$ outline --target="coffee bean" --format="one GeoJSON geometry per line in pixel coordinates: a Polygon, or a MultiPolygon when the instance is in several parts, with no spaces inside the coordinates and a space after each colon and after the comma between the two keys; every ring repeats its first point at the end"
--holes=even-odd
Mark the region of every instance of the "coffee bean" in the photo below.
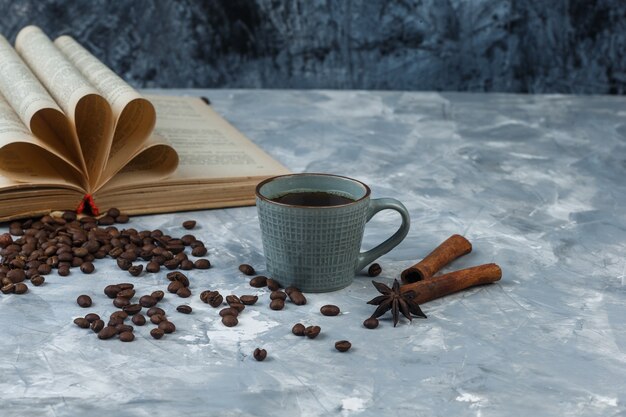
{"type": "Polygon", "coordinates": [[[110,339],[116,335],[117,335],[117,332],[114,326],[107,326],[98,332],[98,338],[102,340],[110,339]]]}
{"type": "Polygon", "coordinates": [[[59,276],[68,276],[70,273],[70,266],[68,265],[59,265],[57,272],[59,276]]]}
{"type": "Polygon", "coordinates": [[[85,274],[90,274],[94,272],[95,268],[92,262],[83,262],[80,266],[80,270],[85,274]]]}
{"type": "Polygon", "coordinates": [[[102,320],[99,319],[91,323],[91,326],[90,326],[93,332],[98,333],[105,327],[105,324],[103,320],[102,320]]]}
{"type": "Polygon", "coordinates": [[[162,300],[164,297],[164,292],[160,290],[158,290],[151,293],[151,296],[157,300],[157,302],[162,300]]]}
{"type": "Polygon", "coordinates": [[[368,269],[368,274],[370,277],[374,277],[378,276],[382,272],[382,268],[381,267],[378,263],[373,263],[368,269]]]}
{"type": "Polygon", "coordinates": [[[242,264],[239,266],[239,270],[246,275],[251,276],[255,274],[255,270],[254,269],[251,265],[246,264],[242,264]]]}
{"type": "Polygon", "coordinates": [[[192,307],[191,307],[187,305],[180,305],[176,308],[178,312],[185,314],[190,314],[192,311],[192,307]]]}
{"type": "Polygon", "coordinates": [[[281,288],[280,284],[276,280],[269,278],[266,281],[267,286],[269,290],[274,291],[276,291],[280,289],[281,288]]]}
{"type": "Polygon", "coordinates": [[[223,301],[223,296],[218,293],[220,292],[214,291],[203,291],[203,292],[200,297],[203,302],[207,303],[213,307],[215,308],[221,305],[223,301]]]}
{"type": "Polygon", "coordinates": [[[227,296],[226,297],[226,302],[230,305],[234,303],[239,304],[241,304],[241,300],[235,295],[229,295],[227,296]]]}
{"type": "Polygon", "coordinates": [[[167,334],[172,333],[176,330],[174,323],[164,320],[165,321],[161,321],[158,325],[158,328],[162,330],[167,334]]]}
{"type": "Polygon", "coordinates": [[[205,246],[198,246],[194,248],[193,248],[191,252],[192,255],[196,257],[201,257],[206,255],[208,251],[207,250],[205,246]]]}
{"type": "Polygon", "coordinates": [[[84,318],[80,317],[78,317],[73,321],[78,327],[86,329],[87,328],[89,328],[90,324],[88,320],[84,318]]]}
{"type": "Polygon", "coordinates": [[[149,295],[143,295],[139,300],[139,304],[143,307],[149,308],[152,307],[157,304],[157,299],[149,295]]]}
{"type": "Polygon", "coordinates": [[[281,310],[284,308],[284,300],[278,298],[271,301],[270,306],[271,309],[276,311],[281,310]]]}
{"type": "Polygon", "coordinates": [[[196,240],[195,236],[188,234],[184,235],[180,238],[180,239],[184,246],[190,246],[193,242],[197,241],[196,240]]]}
{"type": "Polygon", "coordinates": [[[118,267],[122,270],[127,270],[132,266],[132,262],[126,259],[119,257],[118,257],[116,261],[118,267]]]}
{"type": "Polygon", "coordinates": [[[125,331],[119,334],[119,340],[123,342],[129,342],[133,341],[135,337],[132,331],[125,331]]]}
{"type": "Polygon", "coordinates": [[[169,280],[173,282],[178,282],[182,284],[182,286],[187,287],[191,284],[190,283],[186,275],[178,271],[174,271],[167,274],[168,281],[169,280]]]}
{"type": "Polygon", "coordinates": [[[230,307],[235,309],[240,312],[244,310],[245,309],[245,305],[241,303],[232,303],[228,305],[230,306],[230,307]]]}
{"type": "Polygon", "coordinates": [[[148,309],[147,313],[146,313],[149,317],[156,314],[161,314],[159,315],[165,316],[165,314],[164,310],[158,307],[153,307],[149,309],[148,309]]]}
{"type": "Polygon", "coordinates": [[[24,270],[22,269],[12,269],[7,272],[6,277],[10,279],[14,284],[22,282],[26,279],[26,275],[24,270]]]}
{"type": "MultiPolygon", "coordinates": [[[[122,291],[127,290],[133,289],[134,288],[134,284],[130,283],[119,283],[117,284],[122,291]]],[[[134,296],[134,293],[133,294],[134,296]]]]}
{"type": "Polygon", "coordinates": [[[85,308],[90,307],[92,304],[92,299],[87,295],[80,295],[77,299],[77,303],[80,307],[85,308]]]}
{"type": "Polygon", "coordinates": [[[344,352],[348,351],[351,347],[351,343],[349,341],[345,340],[340,340],[342,341],[337,341],[335,344],[335,348],[340,352],[344,352]]]}
{"type": "Polygon", "coordinates": [[[136,314],[132,317],[132,321],[135,325],[140,326],[141,326],[145,325],[146,321],[146,317],[141,314],[136,314]]]}
{"type": "Polygon", "coordinates": [[[133,315],[138,313],[141,311],[142,307],[140,304],[130,304],[123,307],[123,311],[124,311],[130,315],[133,315]]]}
{"type": "Polygon", "coordinates": [[[182,223],[183,228],[189,230],[193,229],[196,225],[196,221],[194,220],[187,220],[182,223]]]}
{"type": "Polygon", "coordinates": [[[38,274],[30,278],[31,283],[35,286],[40,286],[45,282],[45,278],[42,276],[38,274]]]}
{"type": "Polygon", "coordinates": [[[92,323],[95,321],[100,319],[100,317],[98,314],[94,313],[87,313],[89,314],[85,315],[85,319],[91,323],[92,323]]]}
{"type": "Polygon", "coordinates": [[[117,310],[110,315],[110,318],[114,319],[118,319],[122,321],[129,317],[128,313],[122,310],[117,310]]]}
{"type": "Polygon", "coordinates": [[[187,298],[191,296],[191,291],[186,287],[181,287],[176,293],[179,297],[183,298],[187,298]]]}
{"type": "Polygon", "coordinates": [[[138,265],[134,265],[128,268],[128,272],[133,276],[139,276],[143,270],[143,265],[139,264],[138,265]]]}
{"type": "Polygon", "coordinates": [[[164,331],[158,328],[155,328],[150,331],[150,335],[155,339],[161,339],[164,335],[164,331]]]}
{"type": "Polygon", "coordinates": [[[281,291],[277,291],[272,291],[272,293],[270,295],[270,299],[272,300],[277,299],[286,300],[287,296],[287,294],[281,291]]]}
{"type": "Polygon", "coordinates": [[[305,334],[308,338],[312,339],[316,338],[319,334],[321,330],[322,329],[318,326],[307,326],[305,330],[305,334]]]}
{"type": "Polygon", "coordinates": [[[129,216],[124,214],[121,214],[115,218],[116,223],[124,224],[129,222],[129,216]]]}
{"type": "Polygon", "coordinates": [[[305,334],[305,326],[299,322],[292,327],[292,333],[297,336],[304,336],[305,334]]]}
{"type": "MultiPolygon", "coordinates": [[[[193,262],[189,260],[184,260],[180,262],[179,268],[182,270],[190,270],[194,269],[194,262],[193,262]]],[[[200,268],[198,269],[202,269],[204,268],[200,268]]],[[[209,268],[205,268],[203,269],[207,269],[209,268]]]]}
{"type": "Polygon", "coordinates": [[[154,324],[160,324],[161,322],[166,320],[165,316],[160,314],[154,314],[150,316],[150,321],[154,324]]]}
{"type": "Polygon", "coordinates": [[[231,315],[226,315],[222,317],[222,322],[225,326],[230,327],[236,326],[238,324],[238,320],[235,316],[231,315]]]}
{"type": "Polygon", "coordinates": [[[253,357],[258,361],[262,361],[266,359],[267,353],[265,349],[256,348],[253,353],[253,357]]]}
{"type": "Polygon", "coordinates": [[[299,306],[301,305],[305,305],[307,301],[304,295],[298,290],[294,290],[287,294],[288,295],[291,301],[295,304],[299,306]]]}
{"type": "Polygon", "coordinates": [[[132,326],[123,324],[124,323],[120,323],[114,326],[118,334],[125,332],[131,332],[135,329],[132,326]]]}
{"type": "Polygon", "coordinates": [[[241,303],[245,305],[254,305],[258,300],[258,296],[254,295],[242,295],[240,298],[241,303]]]}
{"type": "Polygon", "coordinates": [[[126,288],[128,289],[123,289],[119,292],[117,294],[117,298],[124,298],[129,299],[129,300],[133,298],[136,292],[135,291],[133,288],[126,288]]]}
{"type": "Polygon", "coordinates": [[[378,319],[374,317],[370,317],[363,322],[364,327],[368,328],[369,329],[373,329],[377,328],[379,324],[379,320],[378,319]]]}
{"type": "Polygon", "coordinates": [[[167,288],[167,291],[171,293],[177,293],[177,291],[185,287],[183,285],[181,282],[177,281],[174,281],[170,283],[167,288]]]}
{"type": "Polygon", "coordinates": [[[117,285],[109,285],[105,287],[104,292],[107,297],[112,298],[110,299],[116,298],[118,293],[123,290],[117,285]]]}
{"type": "Polygon", "coordinates": [[[160,271],[160,266],[158,262],[154,261],[150,261],[146,266],[146,271],[150,273],[156,273],[160,271]]]}
{"type": "Polygon", "coordinates": [[[163,265],[164,266],[169,270],[173,270],[177,269],[180,263],[180,261],[176,259],[172,259],[165,261],[163,265]]]}
{"type": "Polygon", "coordinates": [[[321,315],[322,314],[326,316],[337,316],[340,312],[340,308],[335,305],[325,305],[320,308],[321,315]]]}
{"type": "Polygon", "coordinates": [[[107,216],[109,216],[113,218],[117,218],[121,214],[119,209],[115,208],[109,208],[107,211],[107,216]]]}
{"type": "Polygon", "coordinates": [[[15,292],[15,284],[11,283],[7,284],[6,284],[1,287],[0,290],[3,294],[10,294],[15,292]]]}
{"type": "Polygon", "coordinates": [[[5,248],[13,243],[13,240],[11,234],[7,233],[4,233],[0,235],[0,247],[1,249],[5,249],[5,248]]]}
{"type": "Polygon", "coordinates": [[[300,292],[301,291],[297,288],[292,286],[290,286],[286,288],[283,291],[289,295],[291,292],[296,291],[300,292]]]}
{"type": "Polygon", "coordinates": [[[37,272],[41,275],[47,275],[51,273],[52,269],[53,268],[49,265],[44,263],[44,264],[39,265],[38,269],[37,267],[37,272]]]}
{"type": "Polygon", "coordinates": [[[123,308],[131,304],[128,298],[120,297],[116,297],[113,301],[113,305],[118,308],[123,308]]]}
{"type": "Polygon", "coordinates": [[[239,312],[237,309],[231,307],[227,307],[219,311],[219,315],[222,317],[223,317],[227,315],[232,315],[236,317],[238,316],[239,312]]]}
{"type": "Polygon", "coordinates": [[[204,270],[205,269],[209,269],[211,266],[210,261],[207,259],[198,259],[193,264],[196,269],[200,269],[204,270]]]}
{"type": "Polygon", "coordinates": [[[250,286],[257,288],[261,288],[266,286],[267,284],[267,277],[263,276],[256,276],[250,280],[250,286]]]}

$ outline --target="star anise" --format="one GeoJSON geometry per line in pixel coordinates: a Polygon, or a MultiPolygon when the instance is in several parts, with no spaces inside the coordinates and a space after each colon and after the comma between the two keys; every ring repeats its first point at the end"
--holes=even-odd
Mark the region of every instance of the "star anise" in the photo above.
{"type": "Polygon", "coordinates": [[[412,314],[423,318],[427,317],[413,298],[417,295],[413,290],[401,293],[400,288],[400,283],[395,278],[392,288],[382,283],[373,281],[371,282],[382,295],[376,297],[368,302],[368,304],[377,305],[377,308],[372,316],[378,318],[389,310],[391,310],[395,328],[399,320],[399,313],[401,313],[412,322],[412,314]]]}

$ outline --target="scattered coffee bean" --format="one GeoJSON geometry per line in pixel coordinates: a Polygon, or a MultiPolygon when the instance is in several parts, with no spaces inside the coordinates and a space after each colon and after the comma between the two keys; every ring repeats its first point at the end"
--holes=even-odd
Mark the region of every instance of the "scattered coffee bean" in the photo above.
{"type": "Polygon", "coordinates": [[[140,326],[141,326],[145,325],[146,321],[146,317],[141,314],[136,314],[132,317],[132,321],[135,325],[140,326]]]}
{"type": "Polygon", "coordinates": [[[40,286],[45,282],[45,278],[42,276],[38,274],[33,276],[30,279],[31,283],[35,286],[40,286]]]}
{"type": "Polygon", "coordinates": [[[226,302],[230,305],[234,303],[239,304],[241,304],[241,300],[235,295],[229,295],[227,296],[226,297],[226,302]]]}
{"type": "Polygon", "coordinates": [[[132,262],[131,261],[124,258],[119,257],[116,261],[119,268],[126,271],[127,270],[132,266],[132,262]]]}
{"type": "Polygon", "coordinates": [[[187,220],[182,223],[183,228],[189,230],[193,229],[196,225],[196,221],[194,220],[187,220]]]}
{"type": "Polygon", "coordinates": [[[154,314],[150,316],[150,321],[154,324],[160,324],[161,322],[166,320],[165,315],[158,314],[154,314]]]}
{"type": "Polygon", "coordinates": [[[93,332],[98,333],[105,327],[105,324],[103,320],[102,320],[99,319],[91,323],[91,326],[90,326],[93,332]]]}
{"type": "Polygon", "coordinates": [[[100,317],[98,314],[94,313],[87,313],[89,314],[85,315],[85,319],[91,323],[92,323],[95,321],[100,319],[100,317]]]}
{"type": "Polygon", "coordinates": [[[47,275],[51,273],[52,269],[52,268],[50,265],[46,264],[42,264],[37,268],[37,272],[42,275],[47,275]]]}
{"type": "Polygon", "coordinates": [[[187,298],[191,296],[191,292],[188,287],[181,287],[176,293],[179,297],[183,298],[187,298]]]}
{"type": "Polygon", "coordinates": [[[109,216],[113,218],[116,218],[120,216],[120,210],[116,208],[111,208],[107,210],[107,216],[109,216]]]}
{"type": "Polygon", "coordinates": [[[27,292],[28,290],[28,289],[27,285],[22,282],[14,284],[14,293],[17,294],[23,294],[27,292]]]}
{"type": "Polygon", "coordinates": [[[277,291],[272,291],[272,293],[270,295],[270,299],[272,300],[277,299],[286,300],[287,296],[287,294],[281,291],[277,291]]]}
{"type": "Polygon", "coordinates": [[[59,276],[68,276],[70,273],[70,266],[68,265],[59,265],[57,272],[59,276]]]}
{"type": "Polygon", "coordinates": [[[226,307],[228,308],[224,308],[218,312],[221,317],[223,317],[227,315],[232,315],[236,317],[238,316],[239,312],[237,309],[230,307],[226,307]]]}
{"type": "Polygon", "coordinates": [[[265,349],[256,348],[253,353],[253,357],[258,361],[262,361],[266,359],[267,353],[265,349]]]}
{"type": "Polygon", "coordinates": [[[77,299],[77,303],[80,307],[85,308],[90,307],[92,304],[92,299],[87,295],[80,295],[77,299]]]}
{"type": "Polygon", "coordinates": [[[261,288],[266,286],[267,284],[267,277],[263,276],[256,276],[250,280],[250,286],[257,288],[261,288]]]}
{"type": "Polygon", "coordinates": [[[119,340],[123,342],[130,342],[134,340],[135,339],[134,335],[132,331],[125,331],[119,334],[119,340]]]}
{"type": "Polygon", "coordinates": [[[251,276],[255,274],[255,270],[254,269],[251,265],[246,264],[242,264],[239,266],[239,270],[246,275],[251,276]]]}
{"type": "Polygon", "coordinates": [[[122,310],[117,310],[110,315],[110,318],[117,319],[121,320],[122,321],[129,317],[128,313],[122,310]]]}
{"type": "Polygon", "coordinates": [[[133,298],[136,292],[135,291],[133,288],[125,288],[127,289],[122,289],[121,291],[117,293],[117,298],[124,298],[129,299],[129,300],[133,298]]]}
{"type": "Polygon", "coordinates": [[[305,334],[308,338],[312,339],[316,338],[319,334],[321,330],[322,329],[318,326],[307,326],[305,330],[305,334]]]}
{"type": "Polygon", "coordinates": [[[177,269],[180,264],[180,261],[176,259],[172,259],[165,261],[163,265],[164,266],[169,270],[173,270],[177,269]]]}
{"type": "Polygon", "coordinates": [[[340,352],[344,352],[348,351],[351,347],[351,343],[349,341],[345,340],[340,340],[342,341],[337,341],[335,344],[335,348],[340,352]]]}
{"type": "Polygon", "coordinates": [[[169,280],[173,282],[179,282],[182,286],[187,287],[191,284],[190,283],[188,277],[184,274],[179,271],[175,271],[167,274],[168,281],[169,280]]]}
{"type": "Polygon", "coordinates": [[[88,320],[82,317],[78,317],[73,321],[78,327],[83,328],[85,329],[90,327],[90,324],[88,320]]]}
{"type": "Polygon", "coordinates": [[[122,290],[118,285],[109,285],[105,287],[104,292],[106,296],[112,299],[116,298],[118,293],[122,290]]]}
{"type": "MultiPolygon", "coordinates": [[[[119,283],[117,284],[122,291],[127,290],[134,289],[134,284],[130,283],[119,283]]],[[[133,294],[134,296],[134,291],[133,294]]]]}
{"type": "Polygon", "coordinates": [[[140,312],[142,308],[141,304],[130,304],[123,307],[123,311],[124,311],[129,315],[134,315],[140,312]]]}
{"type": "Polygon", "coordinates": [[[120,323],[114,326],[118,334],[125,332],[131,332],[135,329],[132,326],[123,324],[124,323],[120,323]]]}
{"type": "Polygon", "coordinates": [[[240,312],[244,310],[245,309],[245,305],[241,303],[233,303],[228,305],[230,306],[230,307],[235,309],[240,312]]]}
{"type": "Polygon", "coordinates": [[[11,283],[10,283],[3,285],[0,289],[0,291],[4,294],[9,294],[14,293],[15,289],[15,284],[11,283]]]}
{"type": "Polygon", "coordinates": [[[92,262],[83,262],[80,266],[80,270],[85,274],[90,274],[94,272],[95,268],[92,262]]]}
{"type": "Polygon", "coordinates": [[[192,311],[192,307],[191,307],[188,305],[180,305],[175,309],[179,312],[185,314],[190,314],[192,311]]]}
{"type": "Polygon", "coordinates": [[[254,295],[241,295],[243,296],[239,297],[242,304],[247,305],[254,305],[258,300],[258,296],[254,295]]]}
{"type": "Polygon", "coordinates": [[[18,283],[22,282],[26,279],[26,275],[24,270],[22,269],[11,269],[6,273],[6,277],[10,279],[13,283],[18,283]]]}
{"type": "Polygon", "coordinates": [[[150,331],[150,335],[155,339],[161,339],[164,335],[165,332],[162,330],[158,328],[155,328],[150,331]]]}
{"type": "Polygon", "coordinates": [[[176,330],[174,323],[164,320],[165,321],[161,321],[158,325],[158,328],[162,330],[167,334],[172,333],[176,330]]]}
{"type": "Polygon", "coordinates": [[[269,278],[266,281],[267,286],[269,290],[274,291],[276,291],[280,289],[281,288],[280,284],[276,280],[269,278]]]}
{"type": "Polygon", "coordinates": [[[139,304],[143,307],[149,308],[154,306],[158,303],[157,299],[149,295],[145,295],[139,298],[139,304]]]}
{"type": "Polygon", "coordinates": [[[128,298],[120,297],[118,297],[113,300],[113,305],[118,308],[122,308],[131,304],[131,303],[128,298]]]}
{"type": "MultiPolygon", "coordinates": [[[[180,262],[179,268],[182,270],[190,270],[194,269],[195,266],[193,261],[188,260],[184,260],[180,262]]],[[[207,268],[197,268],[200,269],[209,269],[207,268]]]]}
{"type": "Polygon", "coordinates": [[[300,292],[300,290],[298,288],[291,286],[284,288],[284,292],[289,295],[291,292],[296,291],[300,292]]]}
{"type": "Polygon", "coordinates": [[[304,295],[298,290],[293,290],[288,293],[287,292],[288,296],[293,303],[299,306],[301,305],[305,305],[307,301],[304,295]]]}
{"type": "Polygon", "coordinates": [[[152,292],[151,295],[153,298],[157,300],[157,302],[162,300],[164,297],[164,292],[160,290],[159,290],[152,292]]]}
{"type": "Polygon", "coordinates": [[[158,262],[154,261],[150,261],[146,266],[146,271],[150,273],[156,273],[160,271],[160,265],[158,262]]]}
{"type": "Polygon", "coordinates": [[[325,305],[320,308],[321,315],[322,314],[326,316],[337,316],[340,312],[340,308],[335,305],[325,305]]]}
{"type": "Polygon", "coordinates": [[[223,296],[216,291],[204,291],[201,295],[201,300],[215,308],[220,306],[223,302],[223,296]]]}
{"type": "Polygon", "coordinates": [[[98,338],[102,340],[110,339],[116,335],[117,335],[117,330],[112,326],[107,326],[98,332],[98,338]]]}
{"type": "Polygon", "coordinates": [[[236,316],[230,315],[226,315],[222,317],[222,322],[225,326],[230,327],[236,326],[238,324],[238,320],[236,316]]]}
{"type": "Polygon", "coordinates": [[[128,272],[133,276],[139,276],[143,270],[143,265],[139,264],[140,265],[134,265],[130,267],[129,266],[128,272]]]}
{"type": "Polygon", "coordinates": [[[206,247],[202,246],[197,246],[192,249],[191,254],[196,257],[201,257],[206,255],[208,251],[207,251],[206,247]]]}
{"type": "Polygon", "coordinates": [[[292,327],[292,333],[297,336],[305,336],[305,326],[299,322],[292,327]]]}
{"type": "Polygon", "coordinates": [[[378,319],[374,317],[370,317],[363,322],[364,327],[368,328],[369,329],[373,329],[377,328],[379,324],[379,320],[378,319]]]}
{"type": "MultiPolygon", "coordinates": [[[[0,235],[0,247],[1,249],[5,249],[5,248],[13,243],[13,241],[12,237],[10,233],[4,233],[0,235]]],[[[21,225],[20,228],[21,230],[21,225]]]]}
{"type": "Polygon", "coordinates": [[[194,262],[193,265],[196,269],[209,269],[211,266],[210,261],[207,259],[206,259],[202,258],[204,259],[199,259],[194,262]]]}
{"type": "Polygon", "coordinates": [[[153,307],[149,309],[146,314],[150,317],[156,314],[158,314],[164,316],[165,316],[165,311],[162,309],[158,307],[153,307]]]}
{"type": "Polygon", "coordinates": [[[271,309],[276,311],[281,310],[284,308],[284,304],[285,304],[284,300],[278,298],[271,301],[270,306],[271,309]]]}
{"type": "Polygon", "coordinates": [[[181,282],[177,281],[174,281],[170,283],[167,288],[167,291],[171,293],[177,293],[177,291],[183,288],[184,288],[184,286],[181,282]]]}
{"type": "Polygon", "coordinates": [[[378,263],[373,263],[368,269],[368,273],[369,277],[374,277],[378,276],[382,272],[382,268],[381,267],[378,263]]]}

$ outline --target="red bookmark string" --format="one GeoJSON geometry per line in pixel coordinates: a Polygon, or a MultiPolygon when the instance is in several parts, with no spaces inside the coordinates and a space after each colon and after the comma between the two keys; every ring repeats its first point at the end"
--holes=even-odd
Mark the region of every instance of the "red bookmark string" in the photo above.
{"type": "Polygon", "coordinates": [[[91,194],[85,194],[85,195],[75,210],[78,214],[82,214],[86,210],[95,216],[99,215],[99,210],[95,203],[95,202],[91,194]]]}

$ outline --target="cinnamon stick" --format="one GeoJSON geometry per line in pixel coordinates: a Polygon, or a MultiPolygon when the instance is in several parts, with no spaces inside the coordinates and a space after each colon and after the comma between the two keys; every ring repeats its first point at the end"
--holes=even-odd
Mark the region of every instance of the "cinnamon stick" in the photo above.
{"type": "Polygon", "coordinates": [[[421,261],[405,270],[401,274],[401,279],[403,283],[411,283],[420,281],[431,277],[442,268],[459,257],[471,252],[472,246],[470,242],[461,235],[455,234],[450,237],[436,248],[421,261]]]}
{"type": "Polygon", "coordinates": [[[400,286],[401,292],[414,291],[416,295],[414,299],[420,304],[451,294],[455,293],[473,286],[491,283],[500,280],[502,273],[501,269],[497,264],[491,263],[460,270],[446,274],[413,283],[400,286]]]}

